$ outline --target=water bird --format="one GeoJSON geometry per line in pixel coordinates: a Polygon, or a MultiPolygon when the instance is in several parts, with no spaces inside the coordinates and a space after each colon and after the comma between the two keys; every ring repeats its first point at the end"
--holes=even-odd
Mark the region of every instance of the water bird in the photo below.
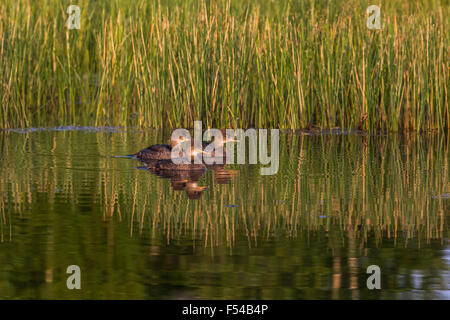
{"type": "Polygon", "coordinates": [[[166,144],[156,144],[148,147],[140,151],[135,154],[131,155],[137,158],[138,160],[146,162],[155,162],[152,160],[158,160],[171,159],[171,155],[172,149],[179,144],[189,140],[189,139],[183,136],[173,137],[170,142],[170,145],[166,144]]]}
{"type": "Polygon", "coordinates": [[[226,143],[233,142],[240,142],[240,141],[226,135],[226,130],[223,129],[219,131],[223,134],[219,136],[215,136],[213,141],[208,142],[204,141],[202,143],[203,149],[207,151],[207,156],[204,156],[204,158],[208,164],[226,164],[227,160],[227,152],[223,148],[226,143]],[[222,160],[215,161],[214,159],[216,155],[216,151],[221,148],[222,150],[222,160]]]}

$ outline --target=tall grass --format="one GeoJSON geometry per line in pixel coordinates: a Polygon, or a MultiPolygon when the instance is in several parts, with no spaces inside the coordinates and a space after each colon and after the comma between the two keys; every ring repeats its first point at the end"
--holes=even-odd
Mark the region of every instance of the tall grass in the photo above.
{"type": "Polygon", "coordinates": [[[76,124],[83,125],[110,125],[152,127],[175,126],[191,127],[194,120],[200,119],[211,126],[302,128],[312,124],[324,127],[354,127],[365,113],[369,116],[364,128],[370,130],[435,130],[448,131],[450,120],[448,95],[450,58],[449,51],[449,0],[395,1],[377,1],[381,8],[382,30],[369,30],[366,26],[366,8],[373,2],[354,0],[318,1],[233,1],[229,0],[171,1],[78,1],[81,11],[81,30],[67,30],[65,11],[71,1],[47,1],[5,0],[0,3],[0,123],[1,128],[76,124]]]}

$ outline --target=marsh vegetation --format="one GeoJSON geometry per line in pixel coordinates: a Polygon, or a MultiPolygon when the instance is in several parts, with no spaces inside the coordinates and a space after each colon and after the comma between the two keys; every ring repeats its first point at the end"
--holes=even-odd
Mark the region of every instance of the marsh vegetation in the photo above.
{"type": "Polygon", "coordinates": [[[449,0],[393,1],[380,0],[382,30],[368,30],[366,9],[373,2],[356,0],[272,1],[192,0],[144,1],[78,1],[81,11],[81,30],[68,30],[66,26],[68,1],[49,0],[36,2],[23,0],[5,0],[0,3],[0,126],[6,128],[58,125],[74,125],[162,127],[191,127],[194,120],[202,120],[210,127],[273,127],[297,129],[311,126],[351,128],[359,123],[363,114],[368,116],[363,129],[400,131],[415,130],[432,130],[449,131],[449,0]]]}

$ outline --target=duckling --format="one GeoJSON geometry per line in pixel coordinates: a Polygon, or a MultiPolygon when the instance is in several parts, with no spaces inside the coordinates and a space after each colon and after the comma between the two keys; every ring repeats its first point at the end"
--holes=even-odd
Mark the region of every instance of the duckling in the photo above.
{"type": "Polygon", "coordinates": [[[223,130],[220,130],[222,134],[222,136],[215,137],[213,141],[211,142],[202,142],[203,148],[204,150],[206,147],[207,154],[204,158],[208,164],[215,164],[213,163],[221,164],[226,164],[227,160],[227,155],[226,150],[223,149],[223,147],[226,143],[231,142],[240,142],[240,141],[230,137],[227,137],[226,132],[226,130],[221,129],[223,130]],[[212,158],[215,158],[216,151],[221,148],[222,148],[222,154],[223,158],[221,162],[222,163],[218,163],[216,162],[220,162],[220,160],[216,161],[212,158]],[[208,150],[212,148],[210,147],[212,146],[208,147],[211,143],[214,149],[210,151],[208,150]]]}

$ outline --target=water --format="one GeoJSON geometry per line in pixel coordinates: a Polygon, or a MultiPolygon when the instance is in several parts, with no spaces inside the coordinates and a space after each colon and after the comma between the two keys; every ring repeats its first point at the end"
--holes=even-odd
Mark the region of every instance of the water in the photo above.
{"type": "Polygon", "coordinates": [[[420,136],[333,134],[318,135],[282,134],[280,142],[280,170],[275,176],[260,176],[260,165],[233,165],[221,170],[210,170],[198,177],[180,177],[184,180],[197,179],[199,185],[209,188],[194,194],[187,192],[179,178],[161,178],[144,169],[137,160],[113,157],[130,154],[153,143],[166,142],[168,137],[155,131],[128,130],[117,128],[61,128],[57,130],[38,129],[0,132],[0,299],[185,299],[450,299],[450,262],[449,221],[450,198],[448,137],[436,135],[420,136]],[[368,265],[378,265],[381,269],[381,290],[369,290],[366,286],[368,265]],[[68,265],[78,265],[81,269],[81,290],[67,290],[68,265]]]}

